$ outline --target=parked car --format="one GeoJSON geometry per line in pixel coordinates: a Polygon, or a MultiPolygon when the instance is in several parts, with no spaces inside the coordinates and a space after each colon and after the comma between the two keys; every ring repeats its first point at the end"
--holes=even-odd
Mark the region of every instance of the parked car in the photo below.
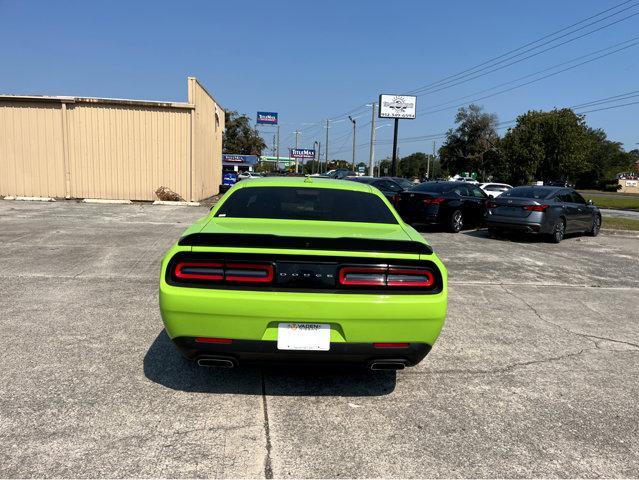
{"type": "Polygon", "coordinates": [[[415,186],[414,182],[408,179],[401,177],[386,177],[391,179],[401,186],[405,189],[407,189],[411,188],[415,186]]]}
{"type": "Polygon", "coordinates": [[[162,264],[159,299],[162,318],[168,335],[182,353],[202,366],[232,367],[243,363],[284,362],[296,365],[304,363],[365,365],[372,369],[399,369],[419,363],[430,350],[443,327],[447,305],[447,276],[445,268],[424,238],[402,220],[377,191],[357,182],[297,177],[270,177],[237,184],[213,207],[208,217],[188,228],[166,255],[162,264]]]}
{"type": "Polygon", "coordinates": [[[478,185],[479,183],[475,178],[469,177],[458,176],[454,176],[453,178],[452,176],[450,181],[452,181],[465,182],[478,185]]]}
{"type": "MultiPolygon", "coordinates": [[[[390,177],[378,177],[380,178],[364,176],[360,176],[358,177],[347,177],[348,180],[368,184],[380,190],[389,201],[393,202],[396,195],[407,189],[399,184],[393,179],[390,177]]],[[[415,185],[409,182],[411,188],[415,185]]]]}
{"type": "Polygon", "coordinates": [[[600,211],[591,201],[587,202],[578,192],[571,188],[544,186],[523,186],[511,189],[488,203],[487,225],[491,234],[496,235],[506,231],[516,231],[544,235],[552,242],[559,243],[566,233],[587,233],[595,237],[599,232],[602,220],[600,211]]]}
{"type": "Polygon", "coordinates": [[[513,188],[511,185],[500,183],[482,183],[478,185],[488,196],[497,197],[503,193],[513,188]]]}
{"type": "Polygon", "coordinates": [[[357,176],[356,172],[348,169],[342,168],[334,169],[327,172],[320,176],[337,179],[343,179],[349,176],[357,176]]]}
{"type": "Polygon", "coordinates": [[[237,175],[238,180],[244,180],[249,179],[260,178],[263,176],[257,172],[253,172],[247,171],[241,173],[237,175]]]}
{"type": "Polygon", "coordinates": [[[398,212],[408,224],[441,224],[449,231],[455,233],[459,232],[462,228],[473,225],[480,225],[484,220],[486,213],[486,203],[489,197],[476,185],[465,182],[424,182],[398,195],[395,200],[395,206],[398,212]]]}

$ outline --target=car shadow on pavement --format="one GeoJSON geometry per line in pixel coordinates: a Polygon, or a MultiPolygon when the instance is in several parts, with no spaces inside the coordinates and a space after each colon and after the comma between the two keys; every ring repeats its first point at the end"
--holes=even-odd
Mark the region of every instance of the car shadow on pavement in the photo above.
{"type": "MultiPolygon", "coordinates": [[[[491,236],[486,228],[481,229],[461,232],[462,234],[478,238],[484,238],[490,240],[512,242],[526,244],[539,244],[550,243],[546,236],[537,234],[530,234],[515,232],[505,232],[495,236],[491,236]]],[[[565,235],[564,240],[568,240],[586,236],[579,233],[571,233],[565,235]]]]}
{"type": "Polygon", "coordinates": [[[198,393],[259,395],[264,394],[278,396],[375,396],[388,395],[394,391],[396,383],[396,371],[379,371],[373,372],[362,369],[302,367],[294,366],[243,366],[232,369],[223,369],[200,367],[194,362],[186,360],[177,350],[163,329],[156,338],[144,357],[143,366],[145,376],[153,382],[175,390],[198,393]]]}

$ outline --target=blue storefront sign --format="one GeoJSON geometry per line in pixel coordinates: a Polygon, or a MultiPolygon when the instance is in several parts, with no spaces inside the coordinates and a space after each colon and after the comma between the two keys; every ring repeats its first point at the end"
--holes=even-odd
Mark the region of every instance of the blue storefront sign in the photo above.
{"type": "Polygon", "coordinates": [[[297,148],[291,150],[291,157],[296,158],[315,158],[315,151],[314,149],[304,148],[297,148]]]}
{"type": "Polygon", "coordinates": [[[258,156],[254,155],[225,154],[222,154],[222,161],[223,165],[247,165],[252,166],[258,164],[258,156]]]}
{"type": "Polygon", "coordinates": [[[257,119],[256,123],[263,125],[278,125],[278,113],[274,112],[257,112],[257,119]]]}
{"type": "Polygon", "coordinates": [[[223,185],[233,185],[238,182],[237,181],[237,173],[233,172],[225,172],[223,176],[223,185]]]}

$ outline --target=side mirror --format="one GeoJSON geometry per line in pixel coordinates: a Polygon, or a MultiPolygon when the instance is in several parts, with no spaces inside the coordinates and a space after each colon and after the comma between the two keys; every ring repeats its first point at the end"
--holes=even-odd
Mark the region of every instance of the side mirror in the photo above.
{"type": "Polygon", "coordinates": [[[593,205],[593,200],[591,199],[589,199],[587,203],[589,204],[587,205],[593,205]]]}
{"type": "Polygon", "coordinates": [[[494,197],[491,193],[490,195],[489,193],[488,198],[493,199],[494,197]]]}

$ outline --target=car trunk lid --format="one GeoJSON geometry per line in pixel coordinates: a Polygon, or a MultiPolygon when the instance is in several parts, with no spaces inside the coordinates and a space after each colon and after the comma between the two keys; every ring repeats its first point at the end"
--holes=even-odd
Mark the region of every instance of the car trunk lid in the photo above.
{"type": "Polygon", "coordinates": [[[222,248],[249,249],[255,251],[267,249],[288,250],[301,250],[385,253],[417,255],[432,253],[432,249],[426,243],[415,240],[398,224],[380,224],[349,222],[334,222],[270,219],[226,218],[214,217],[207,222],[199,232],[193,232],[180,238],[180,245],[191,245],[194,251],[202,251],[209,250],[213,247],[222,248]]]}
{"type": "Polygon", "coordinates": [[[491,202],[492,206],[490,209],[491,214],[499,216],[523,218],[528,217],[532,212],[529,208],[533,206],[541,205],[545,202],[541,200],[533,199],[522,197],[504,197],[500,196],[491,202]]]}

